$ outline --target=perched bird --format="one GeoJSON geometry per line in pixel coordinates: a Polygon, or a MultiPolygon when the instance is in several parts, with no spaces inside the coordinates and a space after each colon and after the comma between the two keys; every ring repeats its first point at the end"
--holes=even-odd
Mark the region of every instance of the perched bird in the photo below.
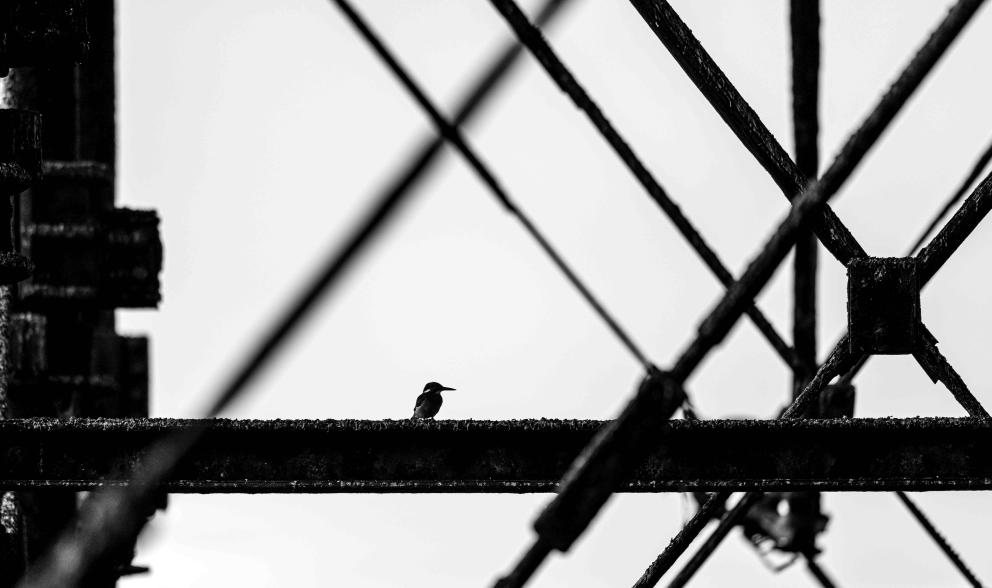
{"type": "Polygon", "coordinates": [[[455,390],[455,389],[443,386],[436,382],[430,382],[425,385],[423,392],[417,398],[412,418],[417,419],[429,419],[434,417],[438,412],[441,407],[443,400],[440,392],[447,390],[455,390]]]}

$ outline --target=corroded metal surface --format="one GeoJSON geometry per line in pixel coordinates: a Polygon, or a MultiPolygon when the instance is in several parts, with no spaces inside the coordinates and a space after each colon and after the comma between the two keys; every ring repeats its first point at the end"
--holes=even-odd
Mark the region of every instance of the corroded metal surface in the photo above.
{"type": "Polygon", "coordinates": [[[915,258],[881,258],[867,257],[852,260],[848,266],[848,314],[851,351],[855,354],[905,354],[914,352],[920,345],[921,332],[920,288],[918,284],[915,258]]]}
{"type": "Polygon", "coordinates": [[[668,374],[652,369],[639,384],[635,398],[616,419],[597,429],[595,441],[582,450],[563,477],[556,497],[546,507],[534,523],[534,527],[543,541],[557,550],[566,551],[583,532],[613,492],[622,487],[643,457],[654,447],[656,432],[664,427],[686,397],[681,385],[668,374]]]}
{"type": "MultiPolygon", "coordinates": [[[[479,421],[232,420],[106,419],[13,419],[0,422],[0,483],[7,487],[56,486],[85,490],[106,481],[119,484],[150,443],[164,435],[199,427],[206,428],[202,441],[180,465],[168,487],[171,492],[469,492],[523,493],[555,491],[569,464],[606,422],[563,420],[479,421]]],[[[716,488],[783,490],[813,488],[858,491],[992,488],[992,425],[973,419],[875,419],[673,422],[659,429],[653,450],[622,490],[638,492],[658,492],[716,488]]]]}
{"type": "Polygon", "coordinates": [[[29,276],[33,268],[31,262],[17,252],[14,230],[17,223],[17,208],[14,200],[39,176],[41,169],[41,118],[38,113],[19,109],[0,109],[0,285],[14,284],[29,276]]]}
{"type": "Polygon", "coordinates": [[[71,63],[82,59],[86,54],[89,41],[86,26],[84,0],[5,0],[0,12],[0,75],[6,75],[6,68],[41,63],[71,63]]]}
{"type": "MultiPolygon", "coordinates": [[[[15,0],[0,10],[0,33],[0,69],[11,65],[0,100],[4,106],[30,111],[41,120],[39,147],[47,160],[37,157],[31,188],[15,201],[12,251],[42,259],[31,278],[14,291],[9,313],[0,318],[11,322],[7,333],[11,360],[6,373],[8,417],[139,417],[148,415],[147,340],[119,336],[115,329],[115,307],[155,307],[159,300],[159,273],[162,258],[156,213],[115,208],[116,112],[114,0],[15,0]]],[[[50,549],[53,540],[76,514],[77,497],[70,487],[22,490],[16,493],[23,517],[22,528],[28,564],[50,549]]],[[[123,544],[115,554],[104,557],[84,582],[88,586],[113,587],[121,569],[129,569],[132,546],[123,544]]]]}

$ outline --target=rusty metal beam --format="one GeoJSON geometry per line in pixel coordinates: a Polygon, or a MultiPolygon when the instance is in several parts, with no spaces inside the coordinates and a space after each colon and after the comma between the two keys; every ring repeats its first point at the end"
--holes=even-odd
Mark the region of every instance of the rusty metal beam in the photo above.
{"type": "MultiPolygon", "coordinates": [[[[127,419],[11,419],[0,422],[0,485],[6,488],[49,487],[84,490],[106,483],[122,483],[151,443],[162,436],[203,426],[203,440],[180,465],[167,489],[173,493],[332,493],[336,492],[495,493],[553,492],[567,467],[605,421],[524,420],[520,421],[300,421],[127,419]]],[[[915,419],[875,419],[672,422],[659,431],[657,445],[622,490],[636,492],[732,489],[769,490],[821,489],[835,491],[992,489],[992,425],[975,419],[919,418],[915,419]]]]}

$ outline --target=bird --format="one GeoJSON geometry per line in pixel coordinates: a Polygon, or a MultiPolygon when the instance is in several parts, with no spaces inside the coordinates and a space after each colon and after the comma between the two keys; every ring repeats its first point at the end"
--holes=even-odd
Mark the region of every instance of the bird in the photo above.
{"type": "Polygon", "coordinates": [[[415,419],[432,419],[438,412],[441,407],[443,400],[440,392],[447,390],[455,390],[454,388],[446,387],[436,382],[428,382],[424,387],[423,391],[417,398],[412,418],[415,419]]]}

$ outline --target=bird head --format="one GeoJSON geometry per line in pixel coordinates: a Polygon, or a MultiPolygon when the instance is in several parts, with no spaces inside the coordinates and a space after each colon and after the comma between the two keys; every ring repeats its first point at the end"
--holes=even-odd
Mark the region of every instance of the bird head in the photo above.
{"type": "Polygon", "coordinates": [[[446,390],[456,390],[453,388],[446,387],[436,382],[430,382],[425,385],[423,390],[426,394],[428,392],[435,393],[439,393],[446,390]]]}

